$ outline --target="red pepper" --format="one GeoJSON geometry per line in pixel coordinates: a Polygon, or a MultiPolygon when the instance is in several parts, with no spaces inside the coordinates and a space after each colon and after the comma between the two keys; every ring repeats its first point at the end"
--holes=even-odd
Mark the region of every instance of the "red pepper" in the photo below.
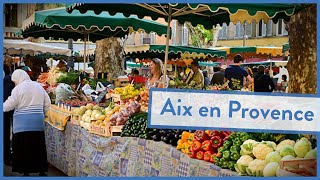
{"type": "Polygon", "coordinates": [[[189,157],[192,158],[196,158],[197,154],[195,151],[190,151],[188,154],[189,157]]]}
{"type": "Polygon", "coordinates": [[[207,130],[205,131],[210,138],[213,136],[214,136],[214,131],[212,130],[207,130]]]}
{"type": "Polygon", "coordinates": [[[224,137],[228,137],[230,135],[228,131],[222,131],[221,133],[224,137]]]}
{"type": "Polygon", "coordinates": [[[226,136],[223,140],[224,143],[227,139],[228,141],[229,136],[226,136]]]}
{"type": "Polygon", "coordinates": [[[211,154],[210,158],[210,162],[213,163],[215,163],[215,160],[214,160],[216,156],[217,158],[216,153],[212,153],[214,154],[211,154]]]}
{"type": "Polygon", "coordinates": [[[209,137],[206,132],[201,130],[197,130],[194,134],[194,138],[199,141],[202,142],[206,140],[209,140],[209,137]]]}
{"type": "Polygon", "coordinates": [[[213,136],[217,136],[221,137],[222,136],[221,131],[213,131],[212,136],[213,138],[213,136]]]}
{"type": "Polygon", "coordinates": [[[212,147],[215,149],[223,145],[221,144],[223,143],[221,137],[219,136],[213,136],[211,139],[212,147]]]}
{"type": "Polygon", "coordinates": [[[204,158],[204,152],[202,151],[198,151],[197,154],[196,158],[200,160],[203,160],[204,158]]]}
{"type": "Polygon", "coordinates": [[[202,150],[207,151],[211,150],[212,149],[212,145],[210,140],[207,140],[203,142],[202,145],[202,150]]]}
{"type": "Polygon", "coordinates": [[[209,162],[211,157],[212,153],[211,151],[206,151],[204,154],[204,160],[209,162]]]}
{"type": "Polygon", "coordinates": [[[198,152],[200,149],[201,151],[201,143],[198,141],[194,141],[191,145],[192,148],[191,151],[198,152]]]}

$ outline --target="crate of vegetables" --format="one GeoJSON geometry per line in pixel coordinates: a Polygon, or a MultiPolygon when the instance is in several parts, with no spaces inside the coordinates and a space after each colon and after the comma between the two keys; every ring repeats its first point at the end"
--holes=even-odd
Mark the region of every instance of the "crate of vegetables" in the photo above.
{"type": "Polygon", "coordinates": [[[99,120],[91,122],[90,127],[90,131],[89,129],[90,133],[91,133],[106,137],[110,137],[111,135],[111,129],[109,124],[105,124],[103,121],[99,120]]]}
{"type": "Polygon", "coordinates": [[[110,126],[110,132],[111,136],[120,136],[120,135],[122,131],[123,126],[110,126]]]}

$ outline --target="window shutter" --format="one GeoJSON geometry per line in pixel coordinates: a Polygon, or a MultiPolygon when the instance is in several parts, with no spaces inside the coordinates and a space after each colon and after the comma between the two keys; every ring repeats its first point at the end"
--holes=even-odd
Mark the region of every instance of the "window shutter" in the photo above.
{"type": "Polygon", "coordinates": [[[188,28],[184,26],[183,29],[183,45],[188,45],[188,37],[189,39],[188,34],[188,28]]]}
{"type": "Polygon", "coordinates": [[[223,36],[222,34],[223,38],[223,39],[227,39],[227,24],[225,23],[223,23],[223,36]]]}
{"type": "MultiPolygon", "coordinates": [[[[240,29],[240,33],[238,34],[240,34],[240,38],[243,38],[244,34],[244,26],[247,24],[243,24],[243,25],[239,22],[240,29]]],[[[245,23],[246,23],[246,22],[245,21],[245,23]]]]}
{"type": "Polygon", "coordinates": [[[273,24],[272,20],[269,20],[267,26],[267,36],[272,36],[272,24],[273,24]]]}
{"type": "Polygon", "coordinates": [[[139,35],[139,44],[142,45],[143,45],[143,40],[144,36],[142,31],[139,35]]]}
{"type": "Polygon", "coordinates": [[[283,30],[282,31],[283,35],[288,35],[288,31],[285,29],[286,25],[283,19],[282,22],[282,26],[283,30]]]}
{"type": "Polygon", "coordinates": [[[262,23],[262,36],[265,37],[266,36],[267,26],[264,22],[263,20],[262,23]]]}
{"type": "Polygon", "coordinates": [[[248,24],[250,23],[246,23],[246,33],[247,37],[252,37],[252,24],[254,23],[248,24]]]}
{"type": "Polygon", "coordinates": [[[172,21],[172,28],[171,26],[172,30],[172,44],[175,45],[176,43],[176,30],[177,22],[176,21],[172,21]]]}
{"type": "Polygon", "coordinates": [[[150,35],[150,43],[151,45],[155,44],[155,40],[156,36],[155,32],[151,32],[150,35]]]}

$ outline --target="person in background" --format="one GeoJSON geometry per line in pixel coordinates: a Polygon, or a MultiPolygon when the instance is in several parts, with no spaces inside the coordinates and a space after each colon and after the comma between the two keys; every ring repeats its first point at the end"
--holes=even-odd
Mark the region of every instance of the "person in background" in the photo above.
{"type": "Polygon", "coordinates": [[[146,87],[147,89],[154,88],[167,88],[169,84],[169,80],[170,80],[168,76],[165,77],[163,76],[164,72],[163,64],[161,60],[157,58],[155,58],[151,60],[150,65],[150,74],[148,79],[146,83],[146,87]],[[163,78],[165,78],[165,84],[163,84],[163,78]]]}
{"type": "Polygon", "coordinates": [[[67,65],[67,71],[69,72],[70,71],[74,71],[74,57],[73,56],[68,60],[67,65]]]}
{"type": "MultiPolygon", "coordinates": [[[[247,67],[245,69],[252,79],[253,81],[248,87],[248,88],[250,91],[254,91],[254,78],[253,73],[251,68],[247,67]]],[[[246,83],[246,78],[244,78],[244,83],[246,83]]]]}
{"type": "Polygon", "coordinates": [[[208,71],[204,70],[206,71],[203,71],[204,81],[204,85],[207,86],[210,84],[210,81],[208,77],[208,71]]]}
{"type": "MultiPolygon", "coordinates": [[[[4,140],[4,155],[3,153],[4,163],[6,165],[10,165],[11,163],[12,156],[11,153],[11,142],[10,138],[11,134],[11,126],[13,118],[13,111],[8,111],[10,112],[3,112],[3,118],[4,140]]],[[[3,102],[5,102],[11,94],[12,91],[15,86],[11,79],[11,74],[10,67],[5,64],[3,66],[4,70],[4,74],[3,87],[3,102]]]]}
{"type": "Polygon", "coordinates": [[[265,73],[265,67],[263,65],[259,65],[261,66],[258,66],[258,73],[254,78],[254,83],[255,85],[254,92],[273,92],[273,91],[275,88],[275,86],[272,79],[267,75],[265,73]]]}
{"type": "Polygon", "coordinates": [[[134,77],[139,76],[139,71],[136,69],[134,69],[131,76],[127,77],[129,78],[129,83],[132,84],[134,83],[134,77]]]}
{"type": "Polygon", "coordinates": [[[286,92],[286,90],[288,86],[287,76],[286,75],[282,75],[281,89],[281,91],[286,92]]]}
{"type": "Polygon", "coordinates": [[[228,67],[225,65],[220,66],[222,67],[216,67],[219,68],[219,71],[215,72],[211,80],[211,83],[209,84],[214,85],[223,85],[224,83],[224,79],[225,69],[228,67]]]}
{"type": "Polygon", "coordinates": [[[62,60],[61,59],[57,65],[57,67],[58,67],[60,71],[65,72],[67,71],[67,67],[64,61],[62,60]]]}
{"type": "Polygon", "coordinates": [[[191,64],[192,76],[191,75],[189,72],[189,77],[187,79],[186,83],[188,84],[192,81],[193,81],[198,85],[204,86],[204,77],[202,72],[199,67],[200,67],[198,62],[197,61],[193,61],[191,64]]]}
{"type": "Polygon", "coordinates": [[[49,96],[40,84],[31,80],[29,76],[25,71],[18,69],[13,72],[12,77],[15,87],[12,91],[12,93],[3,104],[3,112],[8,112],[14,109],[13,122],[13,132],[12,145],[13,151],[12,168],[12,172],[17,172],[22,173],[26,176],[29,176],[29,173],[39,173],[40,176],[46,176],[45,172],[48,172],[47,154],[46,149],[44,129],[44,121],[45,115],[49,109],[51,104],[49,96]]]}
{"type": "Polygon", "coordinates": [[[254,82],[253,81],[251,77],[247,72],[246,70],[240,67],[240,66],[243,61],[242,55],[238,54],[234,57],[234,64],[229,66],[225,71],[225,76],[224,80],[225,82],[229,81],[228,85],[229,87],[230,88],[234,90],[240,90],[244,87],[248,88],[247,87],[251,84],[254,82]],[[246,82],[245,84],[243,83],[244,79],[245,77],[246,82]]]}

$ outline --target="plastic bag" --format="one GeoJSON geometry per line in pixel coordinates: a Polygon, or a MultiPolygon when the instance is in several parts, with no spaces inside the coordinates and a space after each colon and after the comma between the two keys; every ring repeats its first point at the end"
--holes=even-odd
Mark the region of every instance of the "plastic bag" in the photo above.
{"type": "Polygon", "coordinates": [[[106,87],[100,82],[98,82],[96,86],[96,90],[97,92],[101,92],[107,89],[106,88],[106,87]]]}
{"type": "Polygon", "coordinates": [[[55,90],[56,100],[56,102],[60,102],[60,101],[68,99],[68,98],[74,94],[73,90],[72,90],[71,86],[70,86],[67,84],[62,83],[58,85],[55,90]]]}
{"type": "Polygon", "coordinates": [[[89,84],[85,84],[82,88],[82,91],[84,91],[88,89],[92,89],[90,85],[89,84]]]}

